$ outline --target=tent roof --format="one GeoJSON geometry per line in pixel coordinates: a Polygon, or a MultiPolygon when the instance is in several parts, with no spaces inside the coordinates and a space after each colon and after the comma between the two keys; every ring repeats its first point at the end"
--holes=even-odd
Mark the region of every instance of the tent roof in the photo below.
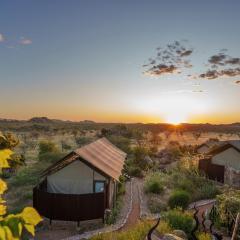
{"type": "Polygon", "coordinates": [[[209,155],[215,155],[223,151],[224,151],[229,148],[233,148],[239,152],[240,152],[240,140],[231,140],[229,141],[220,141],[218,146],[217,146],[211,150],[208,154],[209,155]]]}
{"type": "Polygon", "coordinates": [[[48,175],[60,170],[61,169],[72,162],[80,158],[84,160],[87,163],[96,168],[107,175],[117,180],[118,180],[123,168],[124,162],[126,158],[127,154],[115,146],[111,143],[105,138],[101,138],[94,142],[93,142],[75,150],[64,158],[48,168],[43,174],[48,175]]]}

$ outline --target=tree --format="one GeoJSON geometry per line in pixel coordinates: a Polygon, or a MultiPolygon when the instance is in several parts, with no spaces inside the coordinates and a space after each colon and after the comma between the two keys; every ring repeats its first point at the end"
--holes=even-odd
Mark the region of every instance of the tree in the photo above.
{"type": "MultiPolygon", "coordinates": [[[[4,201],[2,197],[3,193],[7,190],[7,184],[0,177],[0,240],[20,240],[27,231],[34,236],[35,234],[35,227],[42,219],[38,213],[35,209],[31,207],[27,207],[23,209],[21,213],[15,214],[7,214],[7,208],[4,201]]],[[[12,149],[11,141],[11,137],[5,146],[0,149],[0,172],[4,168],[9,168],[9,164],[8,162],[11,158],[13,154],[12,150],[7,147],[11,146],[12,149]]],[[[1,139],[5,138],[1,133],[1,139]]]]}

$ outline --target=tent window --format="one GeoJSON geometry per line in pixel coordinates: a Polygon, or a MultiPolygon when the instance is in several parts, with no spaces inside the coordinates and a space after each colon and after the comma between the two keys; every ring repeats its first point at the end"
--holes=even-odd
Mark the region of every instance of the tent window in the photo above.
{"type": "Polygon", "coordinates": [[[105,185],[105,181],[95,181],[94,184],[94,192],[97,193],[104,192],[105,185]]]}

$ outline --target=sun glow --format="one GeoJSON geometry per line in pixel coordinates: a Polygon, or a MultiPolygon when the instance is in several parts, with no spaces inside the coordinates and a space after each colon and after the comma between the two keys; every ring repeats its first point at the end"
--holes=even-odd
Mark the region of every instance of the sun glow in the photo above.
{"type": "Polygon", "coordinates": [[[176,114],[170,114],[170,115],[166,117],[166,122],[174,125],[179,125],[180,123],[187,122],[187,116],[176,114]]]}
{"type": "Polygon", "coordinates": [[[192,118],[201,114],[205,113],[209,110],[206,106],[205,102],[201,101],[197,98],[191,95],[184,95],[174,94],[176,95],[171,94],[167,95],[165,94],[155,98],[141,100],[141,105],[138,101],[138,111],[144,112],[147,116],[154,116],[155,122],[160,121],[164,121],[164,122],[176,125],[183,123],[190,122],[192,118]]]}

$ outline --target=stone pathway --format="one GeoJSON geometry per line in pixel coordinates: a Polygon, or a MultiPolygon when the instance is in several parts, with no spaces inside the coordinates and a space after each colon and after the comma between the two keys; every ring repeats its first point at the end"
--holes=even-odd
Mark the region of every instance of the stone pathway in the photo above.
{"type": "Polygon", "coordinates": [[[133,183],[132,187],[133,193],[132,191],[133,196],[132,201],[132,209],[129,215],[125,224],[120,230],[120,231],[124,231],[128,229],[137,223],[138,220],[140,216],[140,203],[139,192],[138,183],[138,179],[133,179],[133,183]]]}

